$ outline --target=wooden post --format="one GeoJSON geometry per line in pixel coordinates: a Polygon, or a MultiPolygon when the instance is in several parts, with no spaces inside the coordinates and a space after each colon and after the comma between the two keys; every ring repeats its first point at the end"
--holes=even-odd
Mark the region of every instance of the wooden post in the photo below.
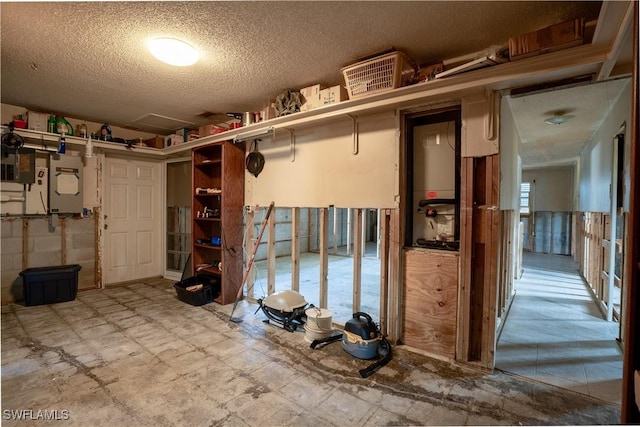
{"type": "Polygon", "coordinates": [[[300,208],[292,208],[292,233],[291,231],[292,238],[291,261],[292,278],[291,289],[295,291],[299,291],[300,277],[300,208]]]}
{"type": "Polygon", "coordinates": [[[338,250],[338,234],[337,230],[338,226],[337,215],[338,212],[336,207],[334,205],[333,210],[333,254],[337,256],[338,250]]]}
{"type": "Polygon", "coordinates": [[[381,209],[377,209],[376,212],[377,216],[376,225],[376,258],[380,260],[381,254],[381,223],[380,225],[381,219],[381,209]]]}
{"type": "Polygon", "coordinates": [[[403,289],[401,279],[401,254],[402,248],[400,228],[400,209],[393,209],[390,223],[390,274],[391,280],[389,286],[389,294],[388,323],[393,326],[388,328],[389,337],[389,342],[397,342],[401,336],[402,332],[402,318],[403,314],[402,307],[402,301],[403,289]]]}
{"type": "Polygon", "coordinates": [[[361,218],[363,214],[363,209],[355,209],[354,214],[356,219],[354,222],[354,239],[353,262],[353,313],[361,311],[361,271],[362,263],[363,245],[361,247],[363,230],[362,226],[363,222],[361,218]]]}
{"type": "Polygon", "coordinates": [[[320,223],[320,242],[319,246],[320,256],[319,289],[319,296],[320,308],[326,308],[328,304],[328,208],[321,208],[319,221],[320,223]]]}
{"type": "Polygon", "coordinates": [[[390,216],[388,210],[384,210],[384,213],[380,216],[381,220],[379,229],[381,238],[380,245],[380,254],[381,259],[380,266],[380,328],[383,335],[388,335],[388,327],[387,316],[389,304],[388,300],[389,296],[388,284],[389,276],[389,238],[390,216]]]}
{"type": "MultiPolygon", "coordinates": [[[[246,238],[247,252],[248,254],[252,254],[254,250],[257,243],[255,240],[254,222],[255,220],[255,212],[252,208],[247,216],[247,240],[246,238]]],[[[247,298],[251,299],[254,298],[255,276],[255,268],[253,264],[249,273],[247,277],[247,281],[246,285],[247,289],[247,298]]],[[[249,262],[248,258],[246,262],[249,262]]]]}
{"type": "Polygon", "coordinates": [[[61,241],[61,265],[65,265],[67,263],[66,256],[66,218],[62,217],[60,219],[61,241]]]}
{"type": "Polygon", "coordinates": [[[347,234],[346,238],[347,252],[346,250],[347,255],[351,255],[351,235],[352,225],[351,227],[352,219],[352,210],[351,208],[347,208],[347,234]]]}
{"type": "Polygon", "coordinates": [[[29,236],[29,220],[23,217],[22,222],[22,270],[28,268],[28,254],[29,246],[28,248],[29,236]]]}
{"type": "Polygon", "coordinates": [[[272,213],[268,219],[268,246],[267,250],[268,278],[268,295],[274,294],[275,290],[276,260],[276,215],[277,211],[276,211],[275,206],[272,213]]]}

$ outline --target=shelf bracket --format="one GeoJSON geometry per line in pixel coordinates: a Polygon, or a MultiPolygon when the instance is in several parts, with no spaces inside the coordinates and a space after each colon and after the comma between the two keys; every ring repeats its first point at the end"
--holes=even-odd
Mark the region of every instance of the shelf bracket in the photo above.
{"type": "Polygon", "coordinates": [[[285,128],[281,128],[289,132],[290,136],[290,161],[293,162],[295,161],[295,135],[293,130],[291,129],[285,128]]]}
{"type": "Polygon", "coordinates": [[[353,140],[352,151],[352,155],[357,155],[359,151],[358,125],[356,116],[349,114],[346,115],[352,119],[353,126],[352,133],[353,140]]]}

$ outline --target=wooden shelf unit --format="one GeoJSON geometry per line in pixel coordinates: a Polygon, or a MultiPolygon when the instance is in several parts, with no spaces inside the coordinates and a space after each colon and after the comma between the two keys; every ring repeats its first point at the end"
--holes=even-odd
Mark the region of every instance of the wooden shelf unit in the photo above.
{"type": "Polygon", "coordinates": [[[215,301],[222,305],[234,302],[242,280],[243,253],[242,248],[244,189],[244,145],[226,141],[222,141],[192,149],[192,247],[193,275],[202,272],[219,276],[221,291],[215,301]],[[203,217],[205,209],[216,212],[215,216],[203,217]],[[216,193],[202,193],[198,189],[216,189],[216,193]],[[212,244],[212,238],[221,238],[220,246],[212,244]],[[221,263],[222,269],[217,268],[221,263]]]}

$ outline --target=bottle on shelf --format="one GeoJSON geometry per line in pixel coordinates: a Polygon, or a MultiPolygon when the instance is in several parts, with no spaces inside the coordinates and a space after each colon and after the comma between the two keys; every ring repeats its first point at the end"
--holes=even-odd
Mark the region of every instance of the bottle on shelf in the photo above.
{"type": "Polygon", "coordinates": [[[59,142],[57,153],[60,154],[65,154],[66,152],[66,141],[64,132],[63,132],[60,137],[59,142]]]}
{"type": "Polygon", "coordinates": [[[50,114],[48,121],[47,128],[47,132],[50,133],[57,133],[57,127],[56,118],[54,114],[50,114]]]}
{"type": "Polygon", "coordinates": [[[82,138],[87,138],[88,134],[87,133],[87,127],[84,121],[83,121],[81,125],[79,126],[78,131],[78,136],[82,138]]]}

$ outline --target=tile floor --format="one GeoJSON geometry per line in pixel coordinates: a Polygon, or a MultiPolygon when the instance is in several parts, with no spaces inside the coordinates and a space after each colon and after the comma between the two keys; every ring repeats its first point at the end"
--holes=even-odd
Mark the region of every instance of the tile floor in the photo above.
{"type": "Polygon", "coordinates": [[[263,323],[264,313],[254,314],[256,306],[243,300],[234,314],[242,323],[229,322],[231,307],[214,304],[194,307],[177,300],[171,281],[157,279],[80,293],[74,302],[28,307],[14,303],[1,307],[2,425],[37,425],[33,419],[58,418],[48,424],[71,426],[271,426],[484,425],[573,425],[616,424],[621,419],[619,406],[550,385],[500,373],[479,372],[422,356],[396,345],[393,360],[369,378],[361,379],[357,370],[370,364],[347,355],[338,343],[311,351],[302,331],[291,333],[263,323]]]}
{"type": "Polygon", "coordinates": [[[619,323],[605,321],[595,304],[586,285],[577,272],[577,265],[570,257],[525,253],[523,259],[524,274],[515,284],[516,294],[497,346],[496,359],[496,368],[525,377],[571,390],[620,405],[622,388],[622,351],[617,342],[619,323]]]}

